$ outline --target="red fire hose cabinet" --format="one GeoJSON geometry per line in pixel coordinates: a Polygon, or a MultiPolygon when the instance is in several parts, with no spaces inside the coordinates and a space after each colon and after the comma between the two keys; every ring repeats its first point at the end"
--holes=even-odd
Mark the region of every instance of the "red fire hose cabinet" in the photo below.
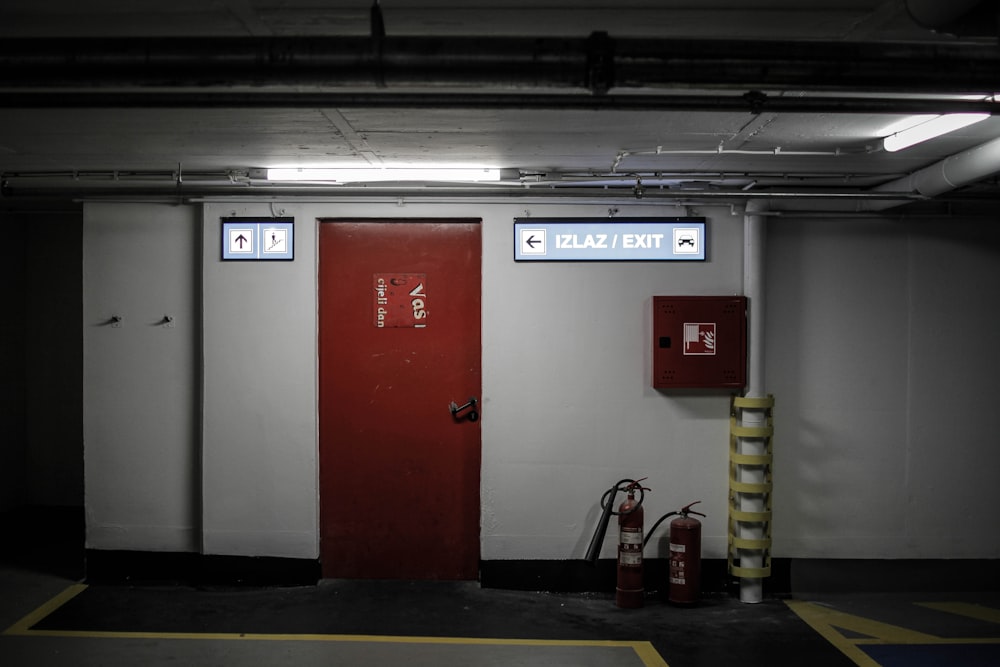
{"type": "Polygon", "coordinates": [[[652,300],[652,387],[660,389],[683,389],[726,388],[740,390],[746,385],[747,319],[747,298],[742,296],[654,296],[652,300]]]}

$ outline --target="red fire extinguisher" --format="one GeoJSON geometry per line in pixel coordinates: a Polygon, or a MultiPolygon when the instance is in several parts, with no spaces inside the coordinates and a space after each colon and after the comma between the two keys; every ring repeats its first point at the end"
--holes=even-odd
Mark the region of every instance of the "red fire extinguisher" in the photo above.
{"type": "Polygon", "coordinates": [[[679,516],[670,523],[669,542],[670,557],[669,562],[669,590],[668,598],[671,603],[690,605],[697,602],[700,595],[701,533],[701,522],[689,515],[706,516],[690,508],[701,501],[695,501],[678,511],[679,516]]]}
{"type": "Polygon", "coordinates": [[[642,494],[645,489],[640,485],[641,480],[637,480],[626,488],[628,498],[618,507],[619,536],[617,563],[616,605],[621,608],[638,608],[643,606],[644,593],[643,572],[643,545],[644,512],[642,506],[642,497],[637,501],[635,497],[636,488],[642,494]]]}
{"type": "Polygon", "coordinates": [[[619,515],[619,537],[617,561],[616,605],[625,608],[634,608],[643,606],[644,591],[643,576],[643,549],[645,542],[643,535],[644,524],[642,504],[646,489],[641,484],[645,478],[637,480],[626,479],[619,482],[605,492],[600,501],[602,514],[585,557],[586,561],[592,564],[597,562],[612,515],[619,515]],[[627,498],[615,512],[614,503],[619,491],[627,492],[627,498]]]}

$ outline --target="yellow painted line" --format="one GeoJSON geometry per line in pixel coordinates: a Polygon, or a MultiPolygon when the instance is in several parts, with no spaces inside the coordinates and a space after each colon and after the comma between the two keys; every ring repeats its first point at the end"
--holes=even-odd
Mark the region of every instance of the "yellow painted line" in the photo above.
{"type": "Polygon", "coordinates": [[[353,642],[481,646],[575,647],[631,648],[645,667],[669,667],[649,641],[510,639],[449,637],[361,635],[315,634],[221,633],[147,632],[48,630],[33,630],[32,627],[87,588],[83,583],[70,586],[5,630],[2,634],[19,636],[106,639],[216,640],[277,641],[353,642]]]}
{"type": "Polygon", "coordinates": [[[633,649],[646,667],[670,667],[655,649],[650,642],[634,642],[633,649]]]}
{"type": "Polygon", "coordinates": [[[842,653],[860,667],[879,667],[878,663],[869,657],[866,653],[836,630],[829,621],[831,613],[837,613],[809,602],[799,601],[786,601],[786,605],[805,622],[842,653]]]}
{"type": "Polygon", "coordinates": [[[2,635],[20,635],[30,631],[29,629],[67,602],[82,592],[88,587],[84,584],[74,584],[64,590],[5,630],[2,635]]]}
{"type": "Polygon", "coordinates": [[[933,642],[941,638],[936,636],[858,616],[813,603],[794,601],[788,601],[789,606],[803,618],[803,612],[816,621],[828,626],[844,629],[876,639],[885,644],[911,644],[933,642]]]}
{"type": "Polygon", "coordinates": [[[945,612],[991,623],[1000,624],[1000,609],[978,604],[957,602],[927,602],[923,603],[915,603],[921,606],[935,610],[945,612]]]}
{"type": "MultiPolygon", "coordinates": [[[[958,645],[975,644],[979,645],[1000,644],[1000,638],[992,638],[984,637],[980,638],[972,637],[964,638],[936,638],[926,641],[900,643],[899,645],[958,645]]],[[[850,640],[856,645],[876,645],[897,644],[894,642],[890,642],[880,639],[870,639],[861,638],[850,640]]]]}
{"type": "Polygon", "coordinates": [[[316,634],[223,633],[91,631],[54,630],[36,630],[27,632],[30,636],[88,638],[125,639],[215,640],[228,641],[303,641],[359,643],[419,644],[465,645],[569,647],[622,647],[633,648],[638,644],[649,643],[642,642],[591,640],[552,640],[457,637],[362,635],[316,634]]]}
{"type": "Polygon", "coordinates": [[[144,632],[47,630],[25,630],[17,633],[23,636],[104,639],[210,640],[275,641],[309,641],[318,642],[444,645],[479,646],[520,646],[546,648],[561,647],[574,647],[631,648],[645,667],[669,667],[650,642],[638,641],[506,639],[484,638],[408,636],[312,634],[224,633],[144,632]]]}
{"type": "MultiPolygon", "coordinates": [[[[786,601],[787,606],[819,634],[860,667],[880,667],[859,647],[869,645],[933,645],[1000,644],[1000,638],[944,638],[842,612],[819,604],[802,601],[786,601]],[[848,638],[842,634],[841,629],[861,634],[866,637],[848,638]]],[[[970,605],[963,603],[921,603],[922,605],[953,613],[968,612],[962,615],[978,614],[972,617],[988,620],[996,617],[997,610],[979,605],[970,605]]]]}

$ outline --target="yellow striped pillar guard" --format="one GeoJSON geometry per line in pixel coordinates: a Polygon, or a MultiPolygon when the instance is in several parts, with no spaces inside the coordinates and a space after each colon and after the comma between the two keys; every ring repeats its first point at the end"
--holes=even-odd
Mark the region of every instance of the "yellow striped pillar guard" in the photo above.
{"type": "Polygon", "coordinates": [[[733,397],[731,406],[730,427],[730,455],[728,557],[729,574],[741,578],[763,578],[771,575],[771,499],[773,486],[772,477],[773,395],[764,398],[733,397]],[[739,550],[763,552],[762,567],[742,567],[733,563],[739,550]],[[744,511],[740,509],[740,494],[751,494],[764,497],[763,511],[744,511]],[[740,426],[740,417],[743,410],[764,411],[765,419],[763,426],[740,426]],[[741,438],[764,440],[764,454],[740,454],[739,442],[741,438]],[[760,482],[741,481],[740,471],[743,466],[752,466],[764,469],[764,480],[760,482]],[[757,526],[764,537],[750,539],[739,536],[743,526],[757,526]]]}

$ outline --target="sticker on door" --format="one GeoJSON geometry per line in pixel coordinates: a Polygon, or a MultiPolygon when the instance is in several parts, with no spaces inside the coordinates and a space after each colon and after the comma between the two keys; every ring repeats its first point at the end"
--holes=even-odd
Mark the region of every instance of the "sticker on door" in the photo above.
{"type": "Polygon", "coordinates": [[[425,273],[375,273],[373,277],[374,299],[374,325],[378,328],[426,328],[429,314],[427,306],[427,278],[425,273]]]}

